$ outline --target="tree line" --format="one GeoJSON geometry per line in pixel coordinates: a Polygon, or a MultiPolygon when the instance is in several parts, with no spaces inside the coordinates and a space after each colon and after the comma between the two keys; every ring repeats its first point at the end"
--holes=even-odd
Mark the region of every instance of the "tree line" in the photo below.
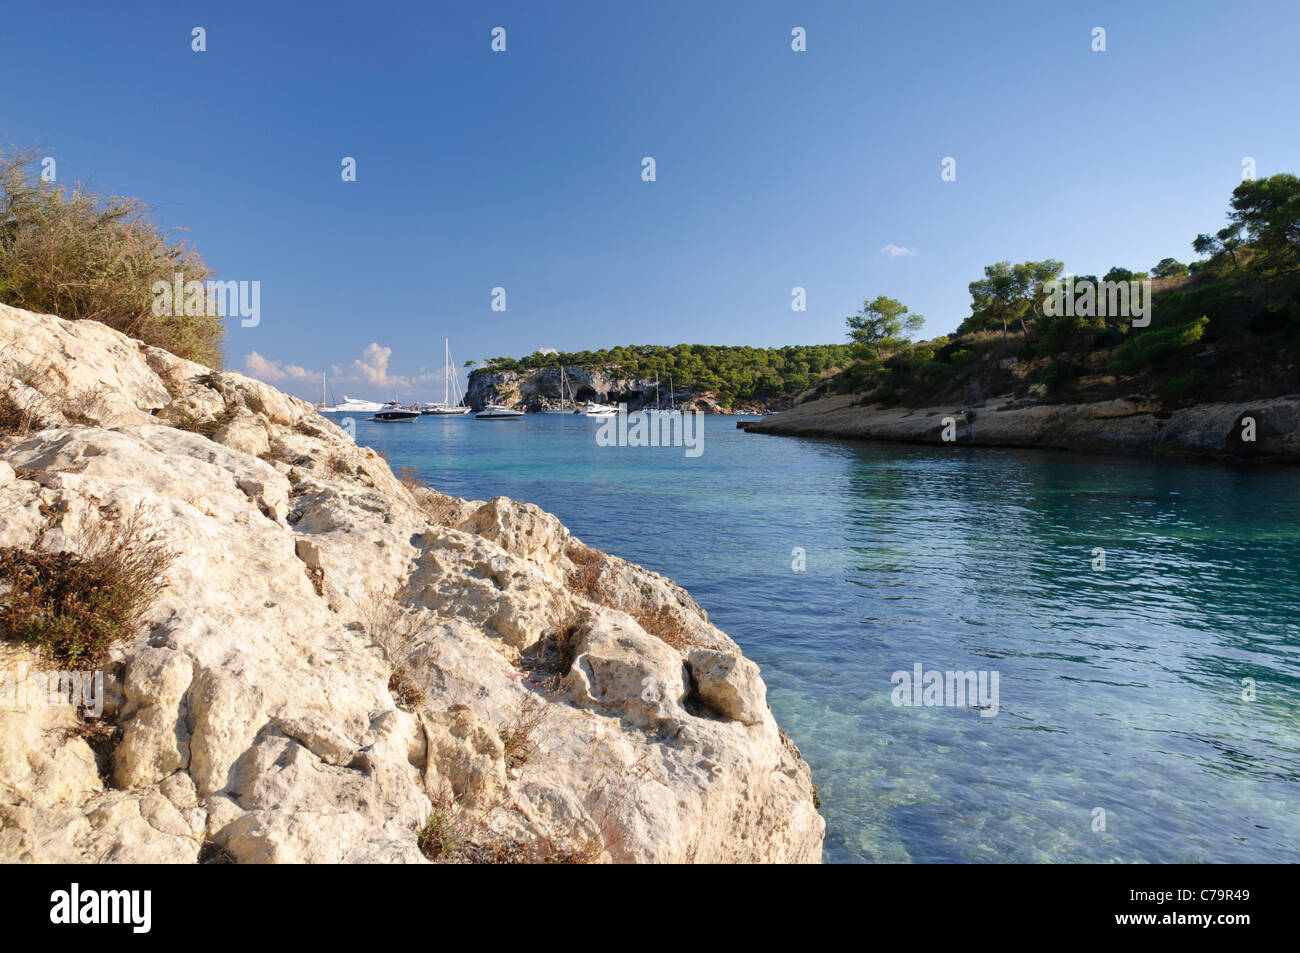
{"type": "Polygon", "coordinates": [[[842,368],[851,361],[851,345],[798,345],[775,348],[681,344],[673,346],[637,345],[573,352],[537,352],[522,358],[499,357],[488,360],[470,375],[498,372],[525,372],[549,366],[600,366],[616,378],[648,380],[657,378],[666,386],[671,378],[674,386],[694,392],[715,391],[725,404],[748,399],[771,399],[797,394],[814,385],[828,372],[842,368]]]}
{"type": "Polygon", "coordinates": [[[1051,390],[1059,389],[1084,373],[1083,357],[1097,349],[1110,349],[1109,370],[1118,375],[1153,374],[1170,396],[1195,393],[1204,377],[1186,359],[1215,321],[1246,319],[1247,331],[1279,335],[1293,354],[1300,353],[1300,179],[1290,173],[1244,181],[1233,190],[1225,228],[1194,237],[1191,250],[1205,258],[1185,264],[1170,256],[1162,259],[1146,272],[1115,266],[1099,279],[1094,275],[1072,275],[1073,287],[1150,280],[1159,298],[1158,320],[1146,327],[1133,326],[1129,315],[1103,313],[1050,313],[1048,288],[1067,277],[1061,260],[999,262],[985,267],[983,276],[969,284],[970,311],[952,335],[914,344],[911,338],[925,320],[901,302],[883,295],[864,301],[861,311],[846,318],[854,362],[837,381],[837,389],[855,391],[874,390],[882,398],[917,397],[937,391],[971,359],[993,331],[1005,342],[1010,331],[1019,332],[1021,359],[1051,358],[1040,379],[1051,390]]]}

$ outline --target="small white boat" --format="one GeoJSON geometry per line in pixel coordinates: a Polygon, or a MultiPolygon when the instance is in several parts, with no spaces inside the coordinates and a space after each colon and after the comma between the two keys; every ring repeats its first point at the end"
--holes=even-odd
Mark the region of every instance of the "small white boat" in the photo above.
{"type": "Polygon", "coordinates": [[[619,413],[617,408],[609,405],[589,402],[578,411],[581,415],[589,417],[604,417],[615,416],[619,413]]]}
{"type": "Polygon", "coordinates": [[[374,414],[373,420],[387,422],[398,422],[415,420],[421,416],[420,411],[401,407],[397,401],[393,400],[386,403],[374,414]]]}
{"type": "Polygon", "coordinates": [[[524,412],[495,404],[489,404],[484,407],[482,411],[476,414],[476,419],[515,419],[524,417],[524,412]]]}
{"type": "Polygon", "coordinates": [[[426,403],[421,406],[421,413],[424,415],[437,416],[462,416],[471,412],[471,408],[458,406],[448,406],[441,404],[430,404],[426,403]]]}

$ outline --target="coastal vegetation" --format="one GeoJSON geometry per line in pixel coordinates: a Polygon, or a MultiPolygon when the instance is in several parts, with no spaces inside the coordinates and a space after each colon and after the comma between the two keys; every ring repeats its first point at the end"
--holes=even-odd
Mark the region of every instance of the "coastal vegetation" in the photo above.
{"type": "Polygon", "coordinates": [[[858,393],[885,404],[918,406],[946,401],[971,401],[994,394],[1015,393],[1052,401],[1105,398],[1143,387],[1174,407],[1206,400],[1279,395],[1297,390],[1297,360],[1300,356],[1300,178],[1283,174],[1243,182],[1233,190],[1226,228],[1196,236],[1190,246],[1202,258],[1187,264],[1167,256],[1146,272],[1116,266],[1103,275],[1067,275],[1059,260],[992,263],[969,287],[972,307],[953,335],[917,343],[907,337],[920,324],[902,303],[881,295],[865,303],[860,313],[846,318],[854,363],[824,385],[831,392],[858,393]],[[1132,310],[1097,307],[1060,309],[1047,306],[1060,288],[1096,288],[1135,289],[1147,281],[1154,299],[1147,320],[1135,321],[1132,310]]]}
{"type": "Polygon", "coordinates": [[[10,305],[71,320],[88,319],[101,322],[146,343],[208,366],[220,366],[223,323],[220,315],[154,315],[152,287],[157,280],[171,286],[179,273],[184,281],[207,281],[214,274],[191,245],[158,228],[151,219],[151,208],[137,198],[98,195],[79,183],[70,189],[47,179],[36,150],[11,148],[0,152],[0,299],[10,305]]]}
{"type": "Polygon", "coordinates": [[[724,404],[753,399],[771,399],[796,395],[817,383],[824,376],[851,363],[851,348],[847,345],[807,345],[767,348],[681,344],[671,347],[644,345],[575,352],[537,352],[522,358],[499,357],[486,360],[485,365],[471,372],[471,377],[498,372],[524,373],[541,368],[559,366],[603,367],[610,375],[627,379],[658,380],[695,393],[716,392],[724,404]]]}

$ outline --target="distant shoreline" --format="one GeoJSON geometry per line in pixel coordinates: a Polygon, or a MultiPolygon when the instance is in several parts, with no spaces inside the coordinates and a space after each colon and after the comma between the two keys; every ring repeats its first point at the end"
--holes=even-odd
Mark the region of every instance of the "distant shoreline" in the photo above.
{"type": "Polygon", "coordinates": [[[864,405],[860,396],[847,395],[806,402],[758,421],[742,422],[747,433],[908,443],[1112,452],[1205,459],[1300,463],[1300,394],[1262,400],[1199,404],[1169,412],[1137,398],[1075,404],[1040,404],[999,397],[970,408],[937,407],[913,408],[864,405]]]}

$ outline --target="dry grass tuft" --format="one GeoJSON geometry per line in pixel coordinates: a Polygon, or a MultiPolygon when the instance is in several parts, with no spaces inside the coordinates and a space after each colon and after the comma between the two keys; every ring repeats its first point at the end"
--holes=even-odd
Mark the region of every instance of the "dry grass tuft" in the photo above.
{"type": "Polygon", "coordinates": [[[0,390],[0,437],[9,436],[24,436],[30,432],[39,420],[39,416],[35,409],[23,406],[8,390],[0,390]]]}
{"type": "Polygon", "coordinates": [[[600,602],[599,579],[604,557],[601,552],[571,540],[566,549],[566,554],[574,568],[569,571],[565,582],[571,590],[594,601],[600,602]]]}
{"type": "Polygon", "coordinates": [[[646,632],[656,637],[678,651],[684,651],[692,642],[691,636],[679,617],[666,608],[651,610],[629,608],[625,609],[646,632]]]}
{"type": "Polygon", "coordinates": [[[388,688],[399,708],[413,712],[423,703],[424,693],[415,680],[410,665],[416,640],[422,629],[418,613],[412,611],[404,604],[401,589],[376,591],[368,599],[358,605],[361,623],[368,636],[384,651],[385,657],[392,668],[388,688]]]}
{"type": "Polygon", "coordinates": [[[83,521],[72,552],[49,552],[36,548],[0,548],[0,580],[9,586],[0,603],[0,635],[37,647],[52,665],[67,667],[101,662],[111,644],[132,637],[152,604],[165,587],[164,574],[177,556],[154,524],[151,514],[141,505],[128,514],[115,516],[93,511],[83,521]]]}
{"type": "Polygon", "coordinates": [[[539,745],[539,739],[535,736],[547,717],[549,701],[543,696],[530,693],[523,698],[519,709],[510,722],[498,732],[503,743],[507,767],[512,769],[521,767],[536,755],[539,745]]]}

